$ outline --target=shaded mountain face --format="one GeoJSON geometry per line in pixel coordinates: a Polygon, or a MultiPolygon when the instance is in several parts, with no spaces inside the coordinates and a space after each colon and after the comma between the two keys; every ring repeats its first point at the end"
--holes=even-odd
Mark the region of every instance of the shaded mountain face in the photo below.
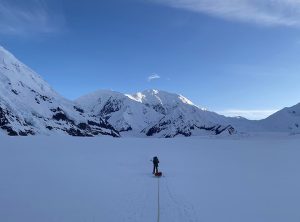
{"type": "Polygon", "coordinates": [[[236,118],[226,117],[200,108],[184,97],[180,95],[157,90],[148,90],[131,95],[105,90],[99,91],[82,97],[74,101],[67,100],[54,91],[39,75],[22,63],[6,50],[0,46],[0,135],[6,134],[14,136],[20,135],[24,136],[40,134],[42,135],[63,134],[75,136],[90,136],[107,135],[116,137],[123,136],[138,136],[165,137],[211,135],[230,135],[242,132],[271,132],[300,133],[300,104],[282,110],[263,120],[257,121],[252,121],[242,118],[236,118]]]}
{"type": "Polygon", "coordinates": [[[111,125],[124,135],[143,136],[166,137],[204,135],[214,135],[225,134],[230,135],[235,133],[235,129],[226,121],[226,117],[221,116],[215,113],[207,111],[196,106],[193,103],[183,96],[162,91],[154,90],[149,90],[132,95],[128,95],[110,91],[99,91],[82,97],[76,100],[85,110],[93,115],[101,117],[108,121],[111,125]]]}
{"type": "Polygon", "coordinates": [[[260,121],[265,131],[278,132],[288,132],[294,134],[299,134],[300,132],[300,103],[296,105],[291,107],[287,107],[279,111],[265,119],[260,121]]]}
{"type": "Polygon", "coordinates": [[[163,115],[148,107],[139,102],[136,101],[123,94],[117,92],[106,90],[102,90],[82,97],[75,101],[82,106],[90,114],[104,119],[123,135],[138,135],[146,127],[158,121],[163,117],[163,115]]]}
{"type": "Polygon", "coordinates": [[[174,94],[163,91],[155,90],[149,90],[132,95],[134,99],[162,114],[163,118],[153,124],[151,124],[142,131],[148,136],[168,137],[183,136],[215,135],[223,134],[230,135],[236,133],[234,127],[227,122],[225,117],[198,107],[189,100],[181,95],[174,94]]]}
{"type": "Polygon", "coordinates": [[[0,47],[0,128],[9,135],[29,135],[42,134],[46,135],[55,134],[66,134],[74,136],[89,136],[102,135],[119,136],[118,132],[109,124],[104,120],[98,117],[85,113],[83,109],[77,104],[64,98],[58,94],[37,74],[17,59],[10,53],[2,47],[0,47]]]}

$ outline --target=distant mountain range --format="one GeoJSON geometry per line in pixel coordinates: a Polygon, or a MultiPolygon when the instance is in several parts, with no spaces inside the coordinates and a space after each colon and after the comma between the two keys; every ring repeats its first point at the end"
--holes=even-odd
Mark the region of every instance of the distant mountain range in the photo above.
{"type": "Polygon", "coordinates": [[[263,120],[253,121],[242,118],[226,117],[199,107],[183,96],[159,90],[148,90],[131,95],[105,90],[101,90],[81,97],[74,101],[64,98],[56,92],[37,74],[17,59],[9,52],[0,46],[0,126],[2,133],[13,136],[65,134],[75,136],[92,136],[107,135],[117,137],[123,136],[140,137],[166,137],[212,135],[229,135],[252,132],[273,132],[300,133],[300,104],[282,110],[263,120]]]}
{"type": "Polygon", "coordinates": [[[174,137],[178,135],[184,136],[217,134],[232,134],[236,132],[234,128],[230,124],[226,117],[199,108],[183,96],[162,91],[154,90],[149,90],[132,95],[125,95],[117,92],[107,91],[100,91],[81,97],[75,101],[85,110],[92,115],[104,118],[109,123],[122,135],[131,136],[144,136],[167,137],[174,137]]]}

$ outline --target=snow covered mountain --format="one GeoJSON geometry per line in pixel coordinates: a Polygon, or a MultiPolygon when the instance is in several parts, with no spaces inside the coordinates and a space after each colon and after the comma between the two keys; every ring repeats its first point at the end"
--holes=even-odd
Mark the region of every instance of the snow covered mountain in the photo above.
{"type": "Polygon", "coordinates": [[[153,124],[160,120],[164,116],[151,108],[150,108],[139,102],[121,93],[107,90],[101,90],[94,93],[88,94],[90,95],[83,96],[76,100],[76,102],[93,115],[102,118],[106,120],[117,130],[124,135],[137,135],[145,128],[151,124],[153,124]]]}
{"type": "Polygon", "coordinates": [[[153,109],[164,116],[158,122],[151,124],[142,131],[144,133],[148,136],[169,137],[174,137],[178,135],[186,136],[205,135],[234,134],[235,130],[231,125],[227,123],[226,118],[213,112],[202,109],[195,105],[189,100],[183,96],[162,91],[156,90],[146,90],[146,91],[135,94],[130,97],[153,109]]]}
{"type": "Polygon", "coordinates": [[[282,132],[296,134],[300,134],[300,104],[282,110],[263,120],[253,121],[242,118],[236,118],[226,117],[199,107],[183,96],[158,90],[148,90],[131,95],[107,90],[103,90],[81,97],[75,101],[65,99],[52,89],[39,75],[22,63],[0,45],[0,135],[6,134],[11,135],[37,135],[67,134],[74,136],[85,136],[108,135],[116,137],[123,136],[130,136],[143,137],[147,136],[160,137],[192,136],[203,135],[230,135],[242,132],[282,132]]]}
{"type": "Polygon", "coordinates": [[[300,102],[296,105],[291,107],[287,107],[277,112],[265,119],[260,121],[260,123],[263,127],[265,131],[278,132],[288,132],[294,134],[299,134],[300,132],[300,102]]]}
{"type": "Polygon", "coordinates": [[[57,93],[37,74],[17,59],[10,53],[2,47],[0,47],[0,128],[9,135],[27,135],[44,134],[46,135],[63,133],[75,136],[85,136],[104,135],[119,136],[119,133],[109,124],[103,119],[84,113],[83,109],[75,103],[64,98],[57,93]]]}
{"type": "Polygon", "coordinates": [[[76,100],[85,110],[93,115],[101,117],[105,119],[115,128],[124,135],[144,136],[167,137],[174,137],[178,135],[186,136],[199,135],[206,135],[231,134],[235,133],[235,129],[231,125],[227,123],[226,118],[215,113],[207,111],[196,106],[193,103],[183,96],[162,91],[154,90],[149,90],[137,93],[133,95],[123,94],[111,91],[99,91],[82,97],[76,100]]]}

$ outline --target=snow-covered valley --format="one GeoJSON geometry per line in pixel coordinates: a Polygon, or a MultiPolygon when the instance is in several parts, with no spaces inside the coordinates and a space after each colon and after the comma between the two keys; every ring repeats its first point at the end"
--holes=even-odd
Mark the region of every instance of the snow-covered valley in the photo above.
{"type": "Polygon", "coordinates": [[[285,108],[263,120],[253,121],[242,118],[226,117],[199,107],[182,95],[159,90],[147,90],[133,94],[127,94],[105,90],[100,90],[71,101],[61,96],[37,74],[0,46],[0,221],[11,222],[29,221],[34,222],[73,222],[92,221],[122,222],[158,221],[179,222],[192,221],[223,222],[295,222],[300,220],[299,204],[300,194],[299,163],[300,103],[290,108],[285,108]],[[151,157],[159,155],[163,177],[158,179],[151,174],[152,168],[151,157]],[[9,137],[6,135],[15,136],[36,135],[31,137],[9,137]],[[167,137],[179,137],[171,139],[157,139],[167,137]]]}
{"type": "Polygon", "coordinates": [[[34,222],[83,222],[105,221],[110,222],[150,222],[157,221],[157,205],[158,179],[151,176],[152,164],[149,160],[157,154],[160,160],[160,169],[165,175],[159,179],[160,191],[160,221],[175,222],[205,221],[210,222],[287,222],[298,222],[300,218],[300,194],[299,190],[300,184],[299,174],[300,170],[299,151],[300,138],[296,136],[289,137],[274,135],[260,137],[234,138],[201,138],[197,137],[168,139],[128,138],[115,139],[108,137],[82,138],[70,137],[9,137],[0,135],[1,139],[0,154],[0,221],[11,222],[29,221],[34,222]]]}

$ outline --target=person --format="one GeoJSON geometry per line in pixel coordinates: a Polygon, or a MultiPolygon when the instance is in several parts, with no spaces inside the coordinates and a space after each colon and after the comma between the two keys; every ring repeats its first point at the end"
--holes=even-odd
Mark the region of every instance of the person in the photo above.
{"type": "Polygon", "coordinates": [[[158,168],[159,160],[157,156],[153,157],[153,161],[152,159],[153,165],[153,174],[158,173],[158,168]]]}

